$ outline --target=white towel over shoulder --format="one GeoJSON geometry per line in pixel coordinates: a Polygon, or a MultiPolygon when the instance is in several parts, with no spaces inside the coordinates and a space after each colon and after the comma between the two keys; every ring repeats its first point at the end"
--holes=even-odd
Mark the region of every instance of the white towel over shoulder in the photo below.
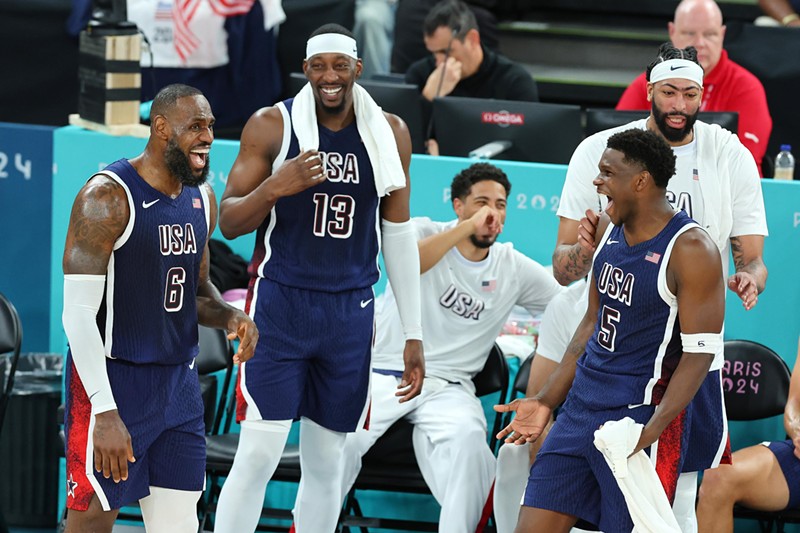
{"type": "MultiPolygon", "coordinates": [[[[357,127],[371,162],[375,178],[375,184],[379,196],[384,196],[392,191],[406,186],[405,173],[402,166],[393,132],[381,109],[364,88],[356,83],[353,87],[353,101],[357,127]]],[[[315,100],[310,83],[307,83],[295,97],[291,114],[292,123],[301,151],[319,148],[319,139],[315,100]]]]}
{"type": "Polygon", "coordinates": [[[594,445],[602,453],[613,473],[627,504],[634,526],[633,533],[677,533],[681,531],[654,467],[646,453],[642,450],[632,456],[628,457],[635,448],[644,425],[635,423],[631,418],[626,417],[618,421],[607,421],[595,434],[594,445]]]}

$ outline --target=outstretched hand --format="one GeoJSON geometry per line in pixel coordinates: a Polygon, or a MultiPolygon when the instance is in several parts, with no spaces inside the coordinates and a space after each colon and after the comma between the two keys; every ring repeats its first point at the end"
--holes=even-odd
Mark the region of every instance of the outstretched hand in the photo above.
{"type": "Polygon", "coordinates": [[[400,403],[407,402],[420,394],[422,390],[423,382],[425,375],[425,366],[423,352],[422,341],[418,340],[406,340],[403,356],[404,358],[404,371],[400,383],[397,388],[398,390],[394,395],[400,398],[400,403]]]}
{"type": "Polygon", "coordinates": [[[498,412],[515,412],[516,414],[511,423],[499,432],[495,437],[499,440],[503,440],[507,443],[522,444],[536,441],[542,433],[550,420],[552,409],[535,398],[523,398],[514,400],[508,404],[494,405],[494,410],[498,412]]]}

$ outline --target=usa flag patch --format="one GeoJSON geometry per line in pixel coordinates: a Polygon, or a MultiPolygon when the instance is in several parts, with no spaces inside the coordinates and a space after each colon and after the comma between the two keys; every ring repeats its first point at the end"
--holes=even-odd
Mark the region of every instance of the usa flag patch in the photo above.
{"type": "Polygon", "coordinates": [[[645,257],[645,260],[654,263],[654,264],[658,264],[661,258],[661,254],[650,251],[648,251],[645,257]]]}
{"type": "Polygon", "coordinates": [[[193,207],[197,209],[201,209],[202,208],[202,204],[200,199],[198,198],[194,198],[192,203],[193,207]]]}
{"type": "Polygon", "coordinates": [[[481,290],[485,292],[490,292],[495,290],[496,288],[496,279],[492,279],[494,280],[486,280],[481,282],[481,290]]]}

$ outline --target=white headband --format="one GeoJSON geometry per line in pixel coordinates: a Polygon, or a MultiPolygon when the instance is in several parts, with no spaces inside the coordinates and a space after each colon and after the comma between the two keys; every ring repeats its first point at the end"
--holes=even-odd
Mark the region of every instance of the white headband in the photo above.
{"type": "Polygon", "coordinates": [[[684,59],[670,59],[654,66],[650,74],[649,82],[654,83],[668,79],[676,78],[685,79],[696,82],[701,87],[703,87],[703,68],[695,62],[684,59]]]}
{"type": "Polygon", "coordinates": [[[332,53],[345,55],[358,60],[356,40],[343,34],[333,33],[326,33],[312,37],[307,41],[306,54],[306,61],[317,54],[326,53],[332,53]]]}

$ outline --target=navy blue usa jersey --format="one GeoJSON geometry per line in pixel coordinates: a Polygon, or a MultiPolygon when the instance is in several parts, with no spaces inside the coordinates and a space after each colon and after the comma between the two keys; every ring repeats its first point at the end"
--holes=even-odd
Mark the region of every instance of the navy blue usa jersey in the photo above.
{"type": "MultiPolygon", "coordinates": [[[[374,181],[373,169],[355,122],[336,133],[319,125],[319,148],[327,174],[327,180],[300,193],[279,199],[257,230],[255,248],[250,267],[250,275],[270,279],[285,286],[329,292],[336,292],[370,287],[378,280],[379,226],[379,200],[374,181]]],[[[291,121],[292,98],[277,105],[283,115],[284,135],[280,152],[273,164],[273,173],[287,160],[295,157],[301,152],[291,121]]]]}
{"type": "Polygon", "coordinates": [[[612,226],[595,257],[593,267],[593,278],[599,293],[598,320],[583,357],[579,360],[575,383],[585,399],[599,408],[620,407],[628,405],[658,404],[673,372],[682,356],[677,301],[667,286],[666,272],[673,246],[677,237],[687,230],[699,226],[684,212],[679,210],[655,238],[632,246],[627,245],[622,228],[612,226]]]}
{"type": "Polygon", "coordinates": [[[136,363],[177,364],[189,362],[197,355],[198,345],[196,296],[201,261],[208,234],[209,222],[208,198],[203,188],[184,186],[180,195],[174,199],[153,188],[141,177],[127,160],[121,158],[100,173],[110,176],[126,190],[130,212],[129,225],[115,244],[109,261],[104,302],[98,314],[98,326],[103,337],[107,356],[136,363]]]}

